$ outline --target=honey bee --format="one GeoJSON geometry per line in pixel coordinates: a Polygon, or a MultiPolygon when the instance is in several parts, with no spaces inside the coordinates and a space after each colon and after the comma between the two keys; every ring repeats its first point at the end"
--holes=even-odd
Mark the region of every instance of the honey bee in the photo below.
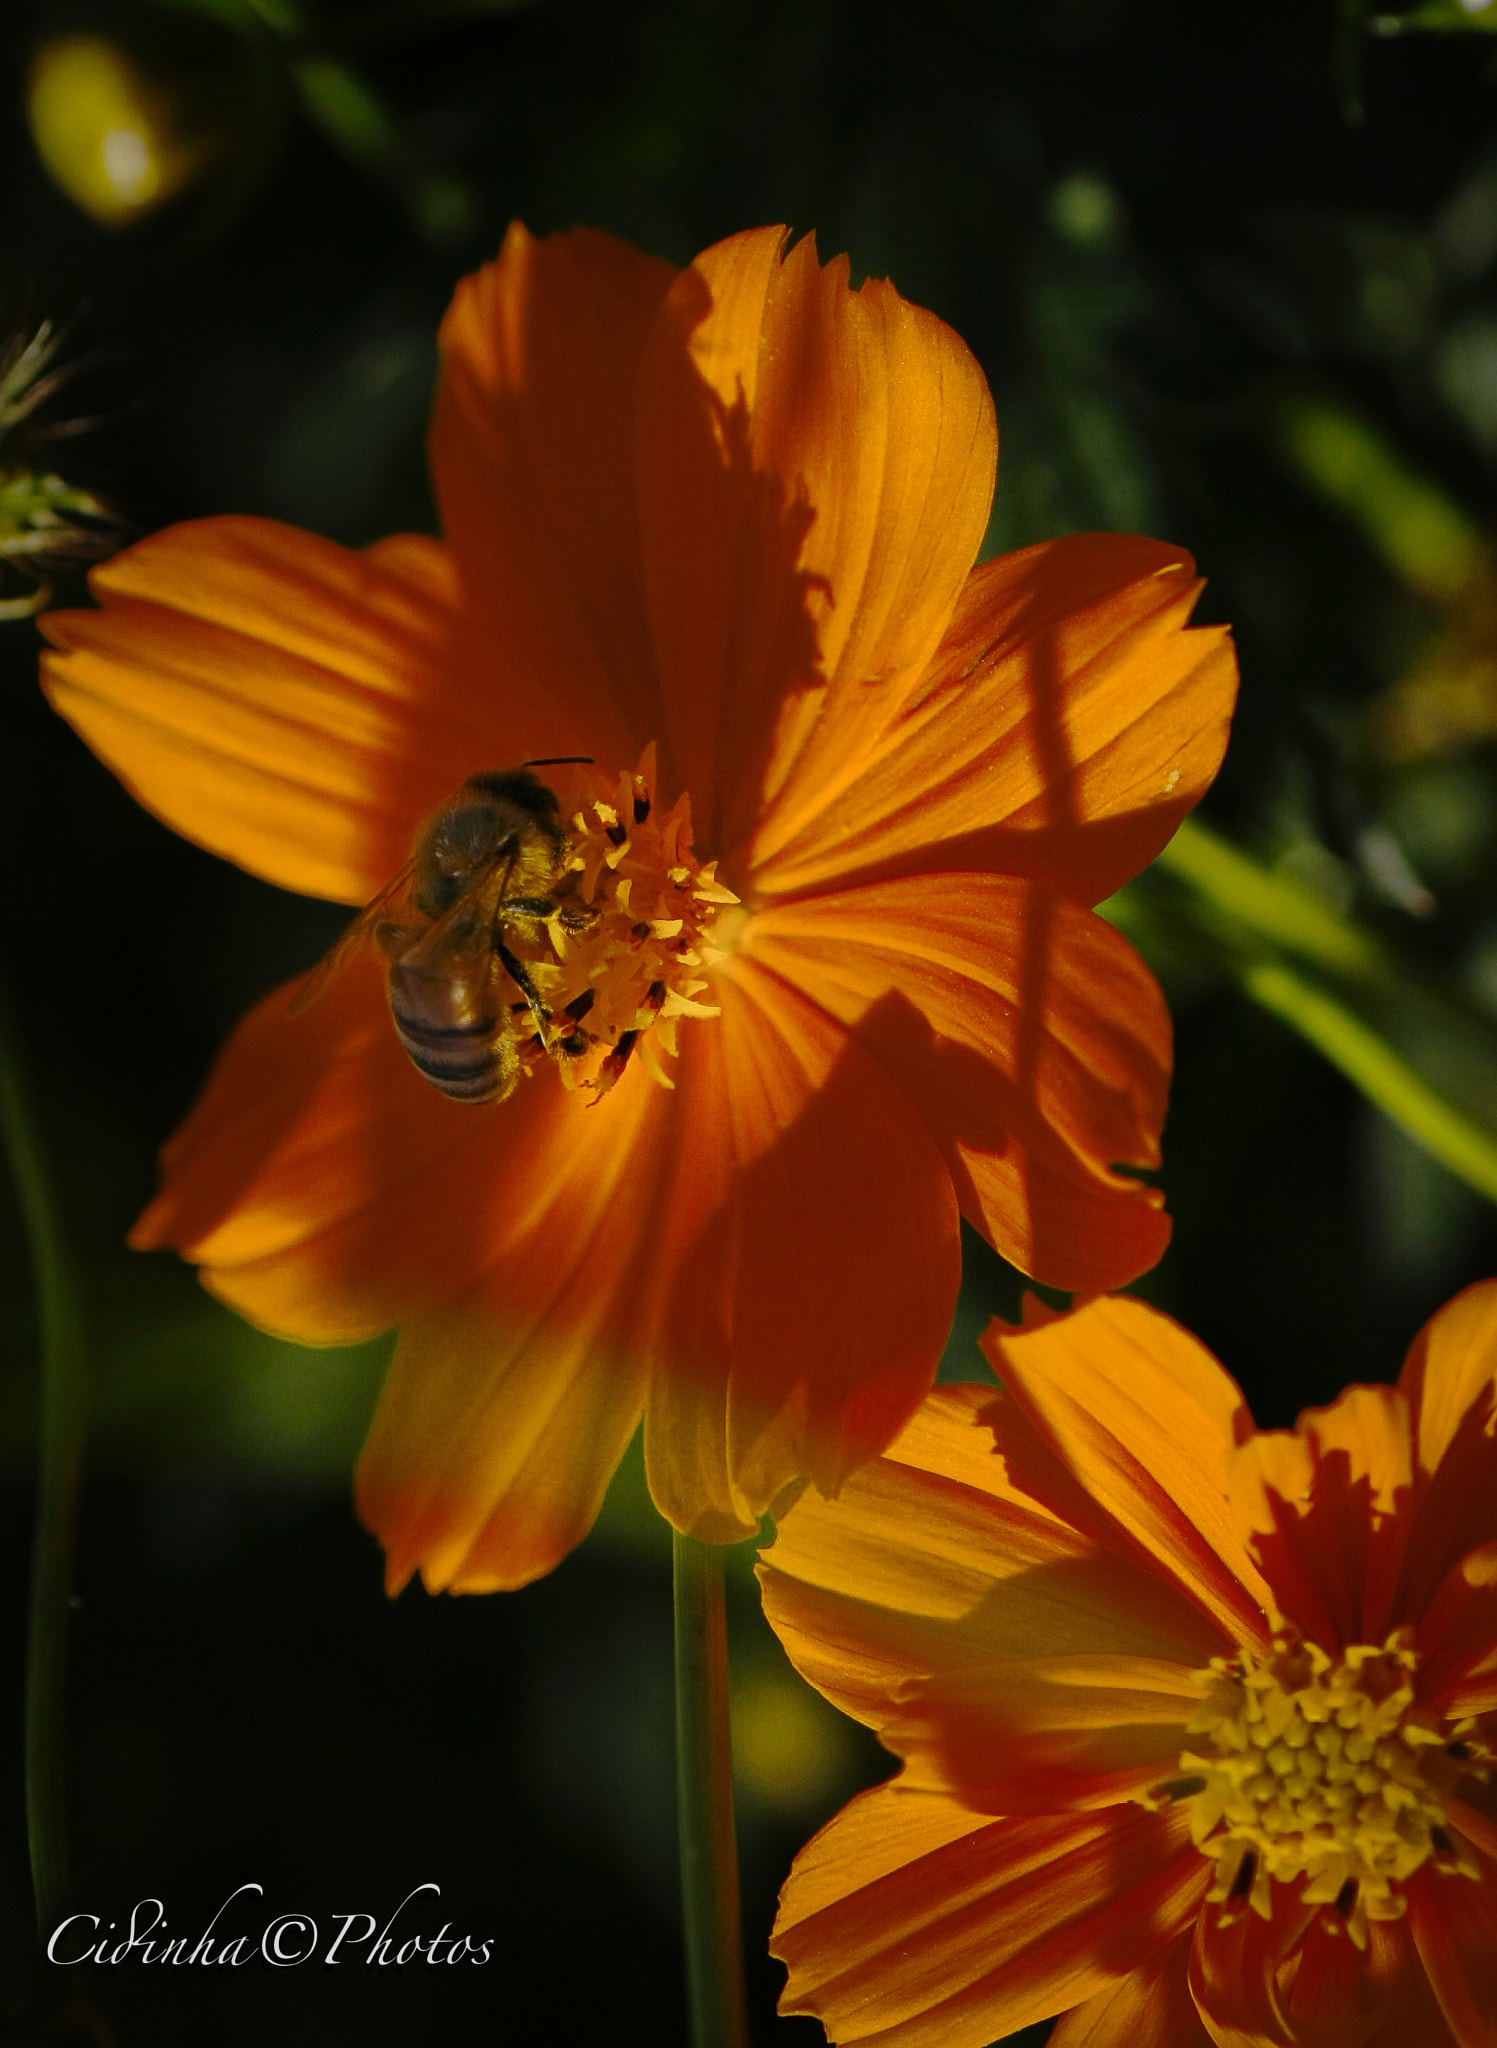
{"type": "MultiPolygon", "coordinates": [[[[513,926],[529,920],[542,925],[556,919],[567,932],[585,930],[597,914],[579,902],[567,902],[566,843],[557,796],[530,771],[587,757],[552,757],[513,769],[476,773],[446,800],[420,831],[409,863],[356,918],[292,1000],[293,1015],[308,1007],[362,946],[373,941],[388,959],[387,993],[396,1033],[416,1069],[442,1093],[456,1101],[479,1104],[500,1100],[513,1089],[520,1071],[520,1018],[528,1011],[542,1045],[548,1045],[553,1016],[529,971],[507,942],[513,926]]],[[[575,1056],[587,1047],[577,1021],[570,1017],[558,1049],[575,1056]]]]}

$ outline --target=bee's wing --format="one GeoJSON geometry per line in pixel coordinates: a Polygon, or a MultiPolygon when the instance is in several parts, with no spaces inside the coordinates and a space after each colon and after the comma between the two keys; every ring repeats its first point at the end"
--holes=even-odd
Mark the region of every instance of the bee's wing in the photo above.
{"type": "Polygon", "coordinates": [[[459,964],[476,956],[503,953],[498,912],[507,895],[515,861],[513,850],[506,849],[495,859],[476,868],[467,878],[460,895],[450,908],[433,920],[416,913],[419,930],[412,947],[401,955],[403,963],[430,975],[457,971],[459,964]]]}
{"type": "Polygon", "coordinates": [[[334,978],[373,937],[378,926],[390,920],[397,907],[408,901],[415,865],[412,860],[406,864],[380,893],[359,912],[317,965],[297,988],[289,1003],[288,1015],[299,1015],[320,997],[334,978]]]}

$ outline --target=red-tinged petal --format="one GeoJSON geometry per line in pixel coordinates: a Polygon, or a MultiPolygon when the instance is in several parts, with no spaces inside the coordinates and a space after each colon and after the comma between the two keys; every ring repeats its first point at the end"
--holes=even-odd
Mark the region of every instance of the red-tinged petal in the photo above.
{"type": "Polygon", "coordinates": [[[1228,1461],[1232,1479],[1229,1500],[1238,1533],[1245,1547],[1259,1559],[1272,1585],[1276,1610],[1303,1632],[1330,1649],[1349,1639],[1333,1618],[1314,1573],[1291,1537],[1294,1504],[1311,1498],[1315,1465],[1313,1444],[1296,1432],[1259,1432],[1234,1449],[1228,1461]]]}
{"type": "Polygon", "coordinates": [[[1139,1966],[1126,1980],[1061,2018],[1052,2030],[1046,2048],[1210,2048],[1210,2041],[1190,1994],[1187,1975],[1189,1944],[1181,1939],[1167,1953],[1139,1966]]]}
{"type": "Polygon", "coordinates": [[[866,2044],[866,2048],[984,2048],[994,2038],[1095,1997],[1168,1949],[1188,1924],[1210,1877],[1209,1867],[1185,1841],[1180,1819],[1122,1808],[1081,1816],[965,1821],[965,1832],[948,1833],[951,1803],[894,1786],[864,1794],[828,1825],[798,1858],[786,1884],[771,1948],[791,1970],[781,2011],[815,2013],[833,2042],[866,2044]],[[926,1808],[913,1819],[899,1804],[918,1801],[926,1808]]]}
{"type": "Polygon", "coordinates": [[[1393,1921],[1369,1923],[1365,1972],[1369,1999],[1378,2011],[1378,2025],[1368,2041],[1368,2048],[1457,2048],[1454,2039],[1444,2022],[1410,1936],[1407,1918],[1393,1921]]]}
{"type": "Polygon", "coordinates": [[[959,1283],[959,1223],[949,1175],[923,1122],[873,1059],[829,1017],[742,959],[714,983],[723,1014],[715,1026],[683,1031],[676,1080],[681,1113],[676,1184],[650,1221],[659,1245],[653,1377],[646,1423],[646,1461],[654,1500],[674,1524],[714,1540],[753,1532],[770,1501],[794,1478],[807,1473],[827,1494],[895,1435],[930,1387],[959,1283]]]}
{"type": "Polygon", "coordinates": [[[591,1238],[569,1243],[546,1231],[513,1248],[484,1289],[437,1315],[420,1318],[403,1331],[358,1470],[356,1494],[361,1516],[386,1546],[388,1589],[396,1593],[418,1567],[429,1591],[480,1592],[519,1587],[551,1570],[588,1531],[643,1408],[647,1368],[639,1349],[617,1334],[618,1305],[597,1282],[620,1248],[611,1241],[627,1210],[617,1199],[591,1238]],[[514,1265],[528,1257],[544,1266],[552,1297],[524,1317],[513,1304],[514,1265]]]}
{"type": "Polygon", "coordinates": [[[1323,1915],[1312,1922],[1300,1946],[1287,2003],[1296,2048],[1364,2048],[1383,2022],[1382,2002],[1368,1984],[1362,1954],[1343,1929],[1327,1925],[1323,1915]]]}
{"type": "Polygon", "coordinates": [[[57,651],[43,658],[43,680],[51,702],[144,805],[177,831],[280,886],[353,904],[369,899],[405,861],[420,820],[475,768],[509,762],[503,706],[478,694],[452,659],[454,589],[441,544],[410,535],[360,554],[271,521],[217,517],[169,529],[118,555],[89,576],[103,610],[53,612],[41,623],[57,651]]]}
{"type": "Polygon", "coordinates": [[[1485,1801],[1488,1811],[1483,1811],[1459,1797],[1447,1794],[1445,1801],[1447,1822],[1452,1830],[1464,1837],[1469,1844],[1479,1851],[1489,1865],[1497,1868],[1497,1787],[1479,1787],[1466,1780],[1463,1787],[1485,1801]]]}
{"type": "Polygon", "coordinates": [[[1189,1965],[1189,1985],[1195,2003],[1215,2048],[1297,2048],[1296,2034],[1286,2013],[1278,1979],[1280,1966],[1303,1936],[1317,1909],[1282,1900],[1276,1891],[1273,1917],[1269,1922],[1244,1909],[1228,1926],[1221,1925],[1219,1908],[1205,1907],[1196,1925],[1189,1965]]]}
{"type": "MultiPolygon", "coordinates": [[[[810,237],[785,254],[781,228],[741,234],[700,255],[674,286],[647,349],[641,387],[639,466],[646,578],[672,755],[693,798],[700,843],[729,856],[752,834],[821,804],[820,790],[881,727],[884,699],[896,700],[935,654],[973,562],[988,518],[996,463],[996,427],[982,373],[958,336],[878,279],[850,291],[845,257],[819,268],[810,237]]],[[[735,855],[735,874],[753,862],[735,855]]]]}
{"type": "Polygon", "coordinates": [[[609,235],[581,228],[537,242],[518,223],[509,230],[500,258],[461,282],[440,332],[443,367],[431,434],[431,464],[444,524],[459,564],[467,615],[466,650],[487,687],[508,705],[526,743],[506,760],[573,751],[630,763],[660,728],[659,692],[644,611],[635,479],[636,386],[646,336],[675,275],[672,267],[609,235]]]}
{"type": "Polygon", "coordinates": [[[1251,1421],[1236,1385],[1206,1349],[1171,1319],[1132,1299],[1094,1300],[1070,1316],[1018,1334],[996,1327],[984,1344],[1000,1378],[1070,1470],[1138,1550],[1168,1571],[1189,1595],[1239,1643],[1263,1647],[1273,1596],[1242,1540],[1230,1504],[1231,1447],[1249,1434],[1251,1421]]]}
{"type": "Polygon", "coordinates": [[[1407,1510],[1412,1476],[1408,1405],[1395,1388],[1359,1386],[1347,1389],[1331,1407],[1302,1414],[1293,1432],[1260,1432],[1235,1452],[1232,1497],[1239,1529],[1271,1586],[1280,1613],[1333,1654],[1347,1642],[1382,1640],[1390,1627],[1390,1613],[1408,1528],[1407,1510]]]}
{"type": "Polygon", "coordinates": [[[1478,1883],[1460,1874],[1445,1875],[1425,1866],[1406,1882],[1409,1935],[1457,2048],[1493,2048],[1497,2041],[1497,1878],[1490,1864],[1478,1883]]]}
{"type": "Polygon", "coordinates": [[[1468,1287],[1436,1313],[1412,1345],[1399,1384],[1409,1403],[1415,1453],[1413,1524],[1399,1595],[1397,1618],[1416,1620],[1447,1574],[1463,1555],[1494,1538],[1493,1502],[1497,1490],[1497,1280],[1468,1287]]]}
{"type": "Polygon", "coordinates": [[[1438,1703],[1442,1711],[1453,1719],[1497,1710],[1497,1544],[1495,1540],[1470,1553],[1455,1565],[1417,1623],[1421,1697],[1438,1703]]]}
{"type": "Polygon", "coordinates": [[[964,1212],[1013,1264],[1054,1286],[1089,1292],[1121,1284],[1158,1261],[1170,1232],[1158,1191],[1112,1169],[1156,1164],[1170,1065],[1170,1020],[1155,980],[1125,939],[1096,915],[1027,883],[992,874],[914,875],[757,911],[744,932],[743,948],[842,1020],[894,1077],[944,1145],[964,1212]]]}
{"type": "Polygon", "coordinates": [[[783,803],[753,837],[754,887],[763,896],[831,887],[860,873],[973,868],[1023,875],[1090,904],[1111,893],[1157,854],[1214,777],[1224,750],[1236,688],[1235,655],[1225,627],[1185,628],[1201,588],[1189,555],[1158,542],[1120,534],[1082,534],[995,559],[972,572],[938,652],[901,692],[864,690],[858,739],[794,810],[783,803]]]}

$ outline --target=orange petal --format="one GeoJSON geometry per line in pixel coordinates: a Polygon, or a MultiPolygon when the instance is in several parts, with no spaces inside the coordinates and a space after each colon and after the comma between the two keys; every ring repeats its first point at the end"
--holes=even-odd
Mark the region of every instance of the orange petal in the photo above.
{"type": "Polygon", "coordinates": [[[583,751],[616,763],[633,760],[661,726],[659,692],[643,606],[635,474],[636,386],[646,335],[675,274],[671,266],[597,230],[577,229],[538,242],[515,223],[497,261],[461,281],[440,333],[443,367],[431,432],[430,456],[443,522],[459,565],[468,616],[467,652],[484,687],[516,701],[528,736],[526,750],[508,758],[583,751]]]}
{"type": "Polygon", "coordinates": [[[754,837],[755,887],[762,896],[819,889],[874,871],[970,867],[1024,875],[1090,904],[1111,893],[1157,854],[1214,777],[1223,755],[1236,688],[1236,661],[1227,628],[1184,628],[1201,589],[1190,557],[1179,549],[1129,535],[1082,533],[990,561],[972,572],[935,659],[900,691],[863,689],[855,729],[818,787],[805,789],[798,813],[783,803],[754,837]]]}
{"type": "Polygon", "coordinates": [[[798,1670],[843,1709],[873,1726],[896,1753],[933,1758],[929,1768],[984,1811],[1031,1811],[1133,1796],[1165,1777],[1201,1695],[1188,1675],[1225,1647],[1222,1637],[1172,1587],[1066,1523],[1014,1484],[1010,1444],[1025,1420],[987,1387],[937,1389],[886,1455],[857,1471],[832,1506],[804,1493],[780,1519],[776,1541],[760,1563],[765,1610],[798,1670]],[[993,1448],[992,1416],[1006,1417],[993,1448]]]}
{"type": "Polygon", "coordinates": [[[360,1509],[387,1544],[392,1590],[419,1565],[431,1589],[518,1585],[548,1569],[584,1534],[643,1406],[646,1354],[631,1319],[664,1160],[662,1093],[637,1072],[596,1105],[542,1073],[492,1109],[448,1103],[412,1071],[390,1027],[376,960],[351,966],[307,1012],[289,1017],[285,990],[266,1000],[241,1026],[196,1110],[168,1149],[164,1189],[136,1231],[138,1245],[173,1243],[203,1264],[206,1283],[256,1322],[310,1341],[347,1339],[406,1322],[360,1470],[360,1509]]]}
{"type": "Polygon", "coordinates": [[[1232,1499],[1240,1531],[1273,1589],[1279,1612],[1333,1654],[1344,1643],[1381,1641],[1391,1625],[1391,1607],[1408,1530],[1411,1453],[1407,1403],[1395,1388],[1358,1386],[1347,1389],[1331,1407],[1301,1415],[1293,1432],[1259,1432],[1235,1453],[1232,1499]]]}
{"type": "Polygon", "coordinates": [[[778,830],[778,815],[796,816],[882,723],[884,698],[898,699],[936,652],[980,543],[990,509],[997,443],[991,403],[978,365],[953,331],[876,279],[851,292],[845,256],[820,269],[811,237],[785,254],[782,228],[743,233],[703,253],[677,281],[651,338],[642,373],[639,450],[645,574],[673,760],[693,799],[700,844],[726,856],[753,830],[778,830]]]}
{"type": "Polygon", "coordinates": [[[1059,2020],[1049,2036],[1047,2048],[1210,2048],[1210,2039],[1191,1999],[1187,1975],[1189,1945],[1182,1940],[1167,1952],[1144,1963],[1117,1986],[1103,1992],[1059,2020]]]}
{"type": "MultiPolygon", "coordinates": [[[[392,1591],[419,1566],[429,1590],[483,1591],[521,1585],[551,1569],[586,1532],[643,1408],[648,1367],[638,1308],[654,1267],[653,1225],[674,1151],[665,1098],[644,1073],[633,1073],[602,1100],[567,1094],[548,1073],[524,1083],[491,1121],[486,1187],[475,1173],[456,1181],[455,1201],[477,1208],[483,1227],[469,1242],[484,1258],[479,1280],[436,1312],[407,1319],[360,1465],[357,1492],[361,1514],[386,1545],[392,1591]]],[[[442,1188],[411,1190],[423,1207],[444,1207],[442,1188]]]]}
{"type": "MultiPolygon", "coordinates": [[[[370,956],[351,965],[307,1011],[293,1017],[289,1004],[299,982],[272,992],[243,1019],[217,1062],[202,1096],[162,1152],[162,1189],[135,1226],[130,1243],[141,1251],[169,1246],[205,1268],[204,1278],[252,1319],[304,1342],[343,1342],[387,1328],[407,1305],[397,1276],[404,1243],[401,1188],[422,1174],[447,1183],[453,1152],[481,1136],[482,1120],[460,1123],[461,1107],[445,1101],[413,1072],[389,1023],[381,964],[370,956]],[[376,1240],[362,1259],[333,1249],[350,1228],[376,1240]]],[[[431,1278],[438,1299],[461,1281],[439,1266],[431,1278]]]]}
{"type": "MultiPolygon", "coordinates": [[[[640,1349],[616,1334],[617,1305],[597,1281],[617,1247],[607,1218],[590,1240],[569,1243],[544,1229],[513,1251],[478,1296],[410,1324],[402,1334],[360,1464],[356,1490],[361,1516],[387,1548],[387,1588],[394,1594],[418,1567],[429,1591],[481,1592],[519,1587],[551,1570],[588,1531],[643,1408],[647,1370],[640,1349]],[[553,1298],[524,1316],[508,1298],[514,1265],[528,1254],[545,1267],[553,1298]]],[[[625,1206],[614,1200],[614,1223],[625,1206]]]]}
{"type": "Polygon", "coordinates": [[[1464,1554],[1493,1538],[1492,1500],[1497,1488],[1497,1440],[1492,1431],[1497,1399],[1497,1281],[1485,1281],[1465,1289],[1437,1312],[1412,1345],[1398,1385],[1409,1401],[1416,1468],[1412,1531],[1398,1601],[1399,1618],[1416,1618],[1450,1570],[1464,1554]]]}
{"type": "MultiPolygon", "coordinates": [[[[914,1781],[960,1787],[964,1801],[981,1812],[1018,1814],[1087,1808],[1147,1799],[1163,1782],[1177,1775],[1180,1751],[1187,1746],[1187,1723],[1200,1706],[1201,1691],[1184,1664],[1135,1654],[1110,1655],[1094,1650],[1069,1656],[1020,1653],[1004,1659],[983,1651],[978,1661],[909,1680],[881,1737],[897,1754],[917,1757],[914,1781]]],[[[1082,1599],[1095,1598],[1101,1571],[1080,1589],[1082,1599]]],[[[1055,1599],[1076,1589],[1063,1577],[1051,1590],[1055,1599]]]]}
{"type": "Polygon", "coordinates": [[[1209,1868],[1189,1843],[1180,1818],[1122,1808],[1086,1815],[977,1821],[952,1801],[894,1786],[864,1794],[832,1821],[797,1858],[784,1890],[771,1948],[791,1970],[781,2011],[815,2013],[834,2042],[881,2048],[985,2048],[994,2038],[1095,1997],[1168,1949],[1189,1923],[1209,1880],[1209,1868]]]}
{"type": "Polygon", "coordinates": [[[1184,1590],[1240,1644],[1265,1647],[1273,1595],[1250,1555],[1230,1509],[1231,1446],[1249,1433],[1252,1424],[1238,1388],[1207,1349],[1171,1319],[1133,1299],[1095,1300],[1069,1316],[1020,1333],[994,1326],[984,1345],[999,1377],[1077,1480],[1143,1555],[1165,1567],[1184,1590]]]}
{"type": "MultiPolygon", "coordinates": [[[[504,1102],[483,1109],[447,1101],[411,1068],[390,1026],[380,962],[371,956],[350,966],[312,1007],[292,1018],[284,989],[267,998],[240,1024],[199,1103],[165,1151],[163,1189],[133,1233],[138,1248],[170,1244],[204,1267],[205,1282],[250,1319],[304,1341],[341,1341],[439,1310],[465,1294],[511,1248],[552,1233],[559,1248],[520,1268],[510,1305],[521,1317],[545,1295],[553,1268],[587,1232],[592,1210],[631,1163],[641,1172],[655,1154],[651,1122],[661,1097],[644,1075],[632,1076],[594,1109],[543,1073],[504,1102]]],[[[591,1276],[606,1291],[615,1275],[591,1276]]]]}
{"type": "Polygon", "coordinates": [[[791,1479],[808,1473],[826,1493],[893,1437],[930,1387],[960,1284],[959,1225],[949,1175],[922,1121],[874,1061],[824,1014],[741,958],[714,985],[723,1012],[718,1024],[683,1032],[676,1098],[682,1107],[676,1185],[657,1215],[659,1298],[646,1436],[646,1464],[656,1505],[677,1525],[715,1541],[753,1532],[764,1509],[791,1479]]]}
{"type": "Polygon", "coordinates": [[[1457,2048],[1497,2048],[1497,1875],[1489,1864],[1480,1883],[1458,1875],[1442,1875],[1426,1865],[1404,1884],[1408,1903],[1407,1924],[1412,1941],[1457,2048]]]}
{"type": "Polygon", "coordinates": [[[897,1080],[943,1143],[965,1215],[1019,1268],[1057,1287],[1090,1292],[1121,1284],[1158,1261],[1170,1233],[1158,1191],[1112,1169],[1156,1165],[1170,1066],[1170,1020],[1156,982],[1126,940],[1096,915],[1018,880],[966,873],[911,876],[757,911],[744,932],[743,948],[848,1025],[897,1080]]]}
{"type": "Polygon", "coordinates": [[[501,707],[467,693],[449,661],[454,597],[449,561],[439,543],[411,535],[360,554],[268,520],[213,518],[168,529],[113,558],[89,577],[103,610],[52,612],[41,623],[58,651],[43,658],[43,681],[52,703],[145,806],[182,834],[280,886],[349,903],[364,902],[403,864],[419,821],[475,768],[514,760],[501,707]]]}

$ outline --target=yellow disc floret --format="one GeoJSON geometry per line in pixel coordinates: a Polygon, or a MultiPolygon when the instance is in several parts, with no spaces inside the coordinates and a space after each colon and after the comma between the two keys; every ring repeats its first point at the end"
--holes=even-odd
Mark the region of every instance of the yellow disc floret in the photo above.
{"type": "Polygon", "coordinates": [[[1196,1674],[1206,1698],[1186,1730],[1208,1740],[1180,1757],[1180,1776],[1160,1791],[1188,1808],[1193,1840],[1216,1867],[1207,1900],[1218,1904],[1223,1925],[1248,1908],[1271,1919],[1274,1883],[1293,1883],[1300,1901],[1324,1907],[1326,1922],[1365,1946],[1368,1920],[1394,1920],[1405,1911],[1402,1883],[1424,1864],[1475,1878],[1480,1872],[1447,1829],[1444,1799],[1461,1776],[1490,1779],[1492,1762],[1469,1722],[1453,1726],[1416,1704],[1414,1678],[1418,1661],[1409,1630],[1397,1630],[1381,1645],[1352,1645],[1337,1658],[1288,1630],[1276,1636],[1268,1655],[1243,1649],[1196,1674]]]}

